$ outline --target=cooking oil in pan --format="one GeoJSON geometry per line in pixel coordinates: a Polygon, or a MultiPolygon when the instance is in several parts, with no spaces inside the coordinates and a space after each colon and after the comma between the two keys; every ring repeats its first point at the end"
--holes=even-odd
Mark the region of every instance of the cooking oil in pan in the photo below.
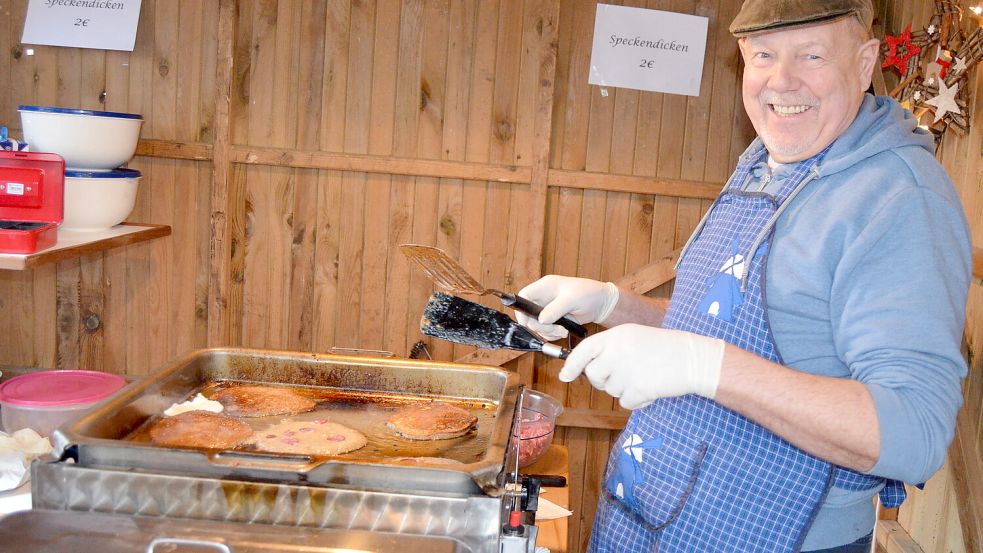
{"type": "MultiPolygon", "coordinates": [[[[456,460],[462,463],[471,463],[480,460],[487,450],[497,407],[492,403],[448,398],[336,389],[337,388],[288,386],[291,391],[313,399],[318,403],[315,410],[298,414],[240,418],[258,432],[285,420],[306,421],[325,419],[358,430],[366,436],[367,444],[360,449],[343,455],[345,459],[367,461],[389,459],[396,457],[430,457],[456,460]],[[477,428],[461,437],[438,440],[412,440],[399,436],[386,426],[386,422],[397,409],[410,404],[437,401],[446,402],[465,409],[478,419],[477,428]]],[[[200,392],[207,397],[211,397],[222,389],[248,383],[224,381],[206,385],[200,392]]],[[[139,441],[146,441],[149,424],[129,438],[139,441]]],[[[244,451],[256,451],[254,446],[249,445],[239,448],[244,451]]]]}

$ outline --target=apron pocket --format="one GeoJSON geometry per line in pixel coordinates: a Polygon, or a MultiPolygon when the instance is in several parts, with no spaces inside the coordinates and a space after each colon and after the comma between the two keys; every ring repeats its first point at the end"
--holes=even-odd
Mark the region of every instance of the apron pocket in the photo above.
{"type": "Polygon", "coordinates": [[[636,520],[652,531],[660,530],[678,517],[695,485],[708,447],[707,442],[687,433],[658,423],[650,419],[627,429],[622,433],[610,458],[604,488],[605,497],[630,512],[636,520]]]}

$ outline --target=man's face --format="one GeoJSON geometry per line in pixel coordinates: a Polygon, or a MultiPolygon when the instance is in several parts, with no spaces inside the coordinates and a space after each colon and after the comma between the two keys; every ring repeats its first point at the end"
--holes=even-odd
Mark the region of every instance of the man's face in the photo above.
{"type": "Polygon", "coordinates": [[[830,23],[800,28],[770,32],[741,39],[739,43],[745,64],[743,83],[743,100],[748,116],[774,161],[788,163],[808,159],[821,151],[847,129],[855,117],[870,80],[871,70],[877,54],[877,40],[863,41],[852,18],[844,18],[830,23]]]}

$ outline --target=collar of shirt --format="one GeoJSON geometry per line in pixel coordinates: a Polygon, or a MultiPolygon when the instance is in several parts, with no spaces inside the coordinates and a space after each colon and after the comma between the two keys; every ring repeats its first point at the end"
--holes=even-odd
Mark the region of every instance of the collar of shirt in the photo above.
{"type": "Polygon", "coordinates": [[[764,160],[758,162],[751,168],[749,178],[744,188],[745,191],[768,192],[773,193],[790,174],[790,165],[770,162],[770,157],[768,161],[764,160]]]}

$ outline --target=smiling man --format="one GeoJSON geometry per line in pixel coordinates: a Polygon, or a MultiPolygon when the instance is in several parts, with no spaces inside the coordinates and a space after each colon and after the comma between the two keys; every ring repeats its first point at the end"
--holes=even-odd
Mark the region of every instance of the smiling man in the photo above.
{"type": "Polygon", "coordinates": [[[861,553],[870,550],[875,517],[874,496],[890,508],[904,500],[904,482],[922,483],[942,466],[961,402],[960,384],[967,371],[960,349],[971,261],[966,221],[956,193],[935,157],[932,136],[918,128],[916,118],[891,99],[865,94],[877,63],[878,43],[868,35],[874,11],[870,0],[746,0],[731,26],[744,60],[743,101],[758,137],[741,156],[735,172],[683,250],[669,303],[587,279],[549,275],[527,286],[519,294],[545,306],[537,320],[517,313],[519,321],[553,340],[566,332],[552,323],[564,315],[610,328],[583,340],[570,354],[559,376],[569,382],[582,374],[633,412],[609,459],[590,547],[592,552],[787,552],[861,553]]]}
{"type": "Polygon", "coordinates": [[[743,99],[748,116],[774,162],[791,163],[815,156],[845,131],[853,121],[864,98],[863,92],[870,83],[872,70],[877,61],[879,41],[868,37],[866,29],[857,17],[839,17],[826,24],[766,32],[742,30],[740,17],[735,23],[738,34],[748,34],[738,42],[745,62],[743,82],[743,99]]]}

